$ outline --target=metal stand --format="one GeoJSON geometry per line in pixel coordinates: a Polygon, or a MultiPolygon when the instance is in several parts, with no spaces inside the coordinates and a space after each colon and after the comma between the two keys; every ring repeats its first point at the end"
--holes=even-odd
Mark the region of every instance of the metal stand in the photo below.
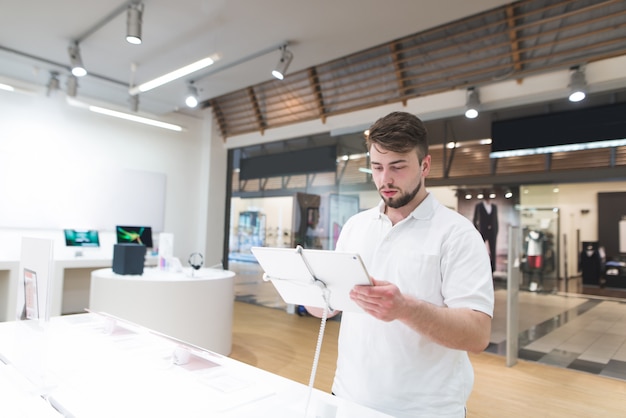
{"type": "Polygon", "coordinates": [[[517,364],[519,344],[519,304],[518,300],[521,274],[520,267],[520,248],[521,240],[519,227],[509,226],[509,233],[507,275],[507,310],[506,333],[506,366],[510,367],[517,364]]]}

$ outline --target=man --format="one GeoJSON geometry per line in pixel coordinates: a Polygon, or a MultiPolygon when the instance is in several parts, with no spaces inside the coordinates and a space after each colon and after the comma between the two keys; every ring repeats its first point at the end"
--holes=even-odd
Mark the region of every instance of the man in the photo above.
{"type": "Polygon", "coordinates": [[[333,387],[334,394],[397,417],[464,417],[465,405],[473,384],[473,373],[467,352],[481,352],[489,343],[494,300],[489,258],[481,236],[468,219],[442,205],[426,191],[424,183],[431,166],[425,128],[418,118],[408,113],[394,112],[380,119],[371,127],[367,141],[374,183],[383,199],[378,206],[355,215],[346,222],[338,240],[336,250],[360,253],[372,278],[375,286],[356,286],[349,295],[366,313],[344,312],[341,320],[337,366],[333,387]]]}

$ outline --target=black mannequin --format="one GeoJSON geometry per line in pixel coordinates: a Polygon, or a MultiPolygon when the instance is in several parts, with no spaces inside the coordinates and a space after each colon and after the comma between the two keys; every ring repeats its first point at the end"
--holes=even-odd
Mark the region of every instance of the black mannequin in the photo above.
{"type": "Polygon", "coordinates": [[[490,198],[486,198],[481,202],[477,203],[475,207],[473,222],[480,233],[484,241],[488,243],[489,253],[491,264],[492,272],[495,272],[496,256],[496,241],[498,230],[498,217],[497,206],[491,202],[490,198]]]}

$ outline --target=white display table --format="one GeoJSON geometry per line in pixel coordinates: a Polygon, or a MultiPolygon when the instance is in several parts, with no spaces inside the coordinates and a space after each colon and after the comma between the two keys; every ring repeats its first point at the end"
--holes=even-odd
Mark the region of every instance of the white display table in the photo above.
{"type": "Polygon", "coordinates": [[[92,271],[91,278],[89,309],[94,312],[103,312],[135,323],[205,349],[225,355],[230,354],[232,346],[232,329],[234,298],[234,272],[216,269],[201,269],[192,273],[192,269],[186,269],[182,272],[168,272],[153,268],[145,268],[143,275],[118,275],[109,268],[92,271]]]}
{"type": "Polygon", "coordinates": [[[83,418],[178,417],[193,418],[216,417],[265,417],[382,418],[386,415],[306,386],[210,351],[187,347],[135,324],[113,320],[103,315],[88,313],[51,318],[50,322],[43,324],[32,321],[14,321],[0,324],[0,359],[9,366],[0,366],[0,383],[12,388],[22,397],[0,403],[0,417],[24,416],[43,417],[56,417],[53,407],[67,417],[83,418]],[[188,349],[189,361],[175,365],[173,354],[188,349]],[[22,375],[31,379],[32,385],[18,386],[22,375]],[[30,404],[29,399],[36,399],[38,395],[49,403],[30,404]],[[50,407],[49,414],[37,413],[37,408],[50,407]],[[22,404],[28,407],[14,409],[22,404]]]}

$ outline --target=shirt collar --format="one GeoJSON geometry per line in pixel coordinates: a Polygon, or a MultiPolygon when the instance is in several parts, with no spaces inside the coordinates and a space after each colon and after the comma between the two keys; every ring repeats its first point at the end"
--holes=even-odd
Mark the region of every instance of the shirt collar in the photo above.
{"type": "MultiPolygon", "coordinates": [[[[416,219],[430,219],[433,215],[438,202],[430,192],[418,206],[409,216],[410,216],[416,219]]],[[[374,211],[374,218],[379,219],[385,211],[385,204],[383,200],[381,200],[378,205],[378,210],[374,211]]]]}

